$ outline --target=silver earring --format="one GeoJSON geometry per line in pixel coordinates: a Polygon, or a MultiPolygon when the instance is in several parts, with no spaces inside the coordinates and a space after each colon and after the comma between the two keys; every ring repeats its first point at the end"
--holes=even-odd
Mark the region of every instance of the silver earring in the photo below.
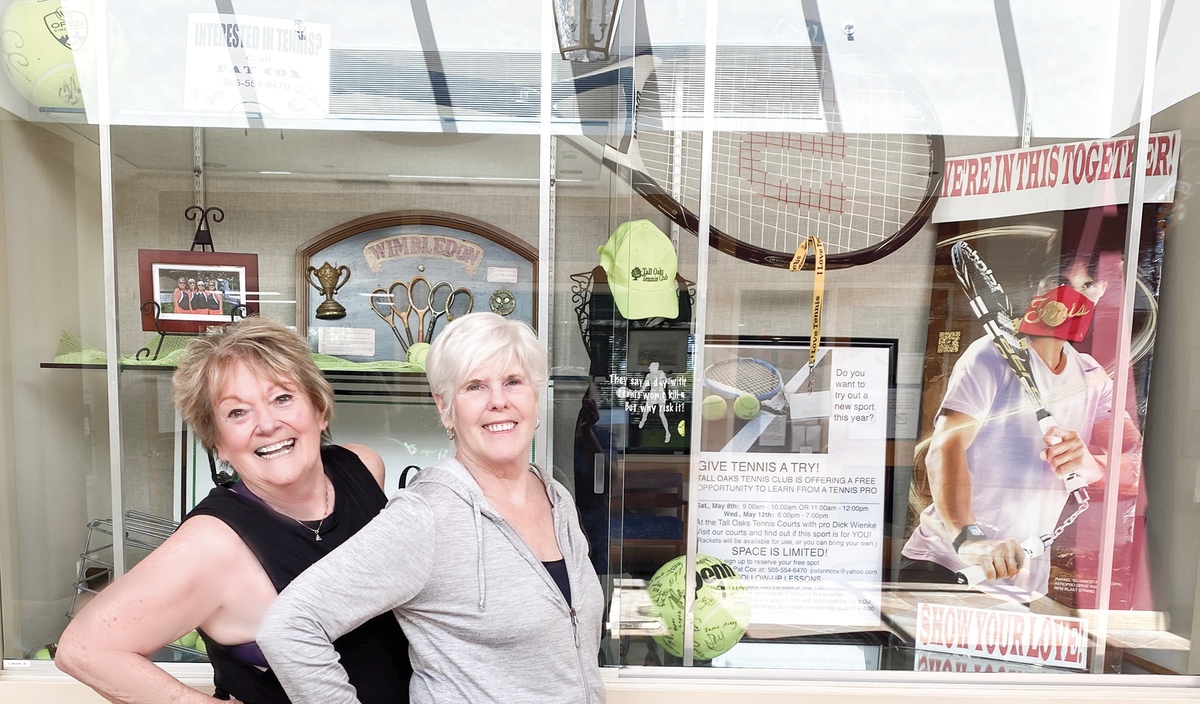
{"type": "Polygon", "coordinates": [[[455,440],[456,434],[452,427],[447,426],[445,429],[448,439],[452,441],[455,440]]]}
{"type": "Polygon", "coordinates": [[[540,428],[540,424],[541,420],[539,415],[536,419],[535,425],[535,429],[536,429],[540,428]]]}

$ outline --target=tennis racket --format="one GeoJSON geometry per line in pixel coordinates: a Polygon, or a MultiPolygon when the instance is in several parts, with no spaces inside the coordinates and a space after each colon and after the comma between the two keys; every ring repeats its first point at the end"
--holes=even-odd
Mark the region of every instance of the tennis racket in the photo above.
{"type": "Polygon", "coordinates": [[[715,393],[728,399],[734,399],[745,394],[751,395],[759,400],[761,408],[775,414],[786,414],[786,399],[781,375],[777,368],[761,359],[744,357],[720,361],[708,366],[704,374],[705,383],[715,393]]]}
{"type": "MultiPolygon", "coordinates": [[[[964,241],[958,241],[951,249],[951,262],[957,279],[968,297],[971,308],[1033,405],[1040,429],[1045,433],[1057,425],[1040,392],[1030,366],[1027,339],[1017,328],[1018,321],[1013,318],[1009,299],[990,269],[976,251],[964,241]]],[[[1030,558],[1040,556],[1057,535],[1087,508],[1090,500],[1085,487],[1086,483],[1079,474],[1072,472],[1062,479],[1079,506],[1075,514],[1052,535],[1042,537],[1032,536],[1020,545],[1030,558]]],[[[959,582],[972,585],[984,580],[985,574],[981,567],[974,565],[957,572],[959,582]]]]}
{"type": "MultiPolygon", "coordinates": [[[[814,234],[826,244],[828,268],[841,268],[873,262],[897,250],[927,222],[940,190],[945,149],[927,102],[912,81],[890,60],[858,40],[832,57],[823,44],[785,47],[718,46],[717,117],[719,128],[714,134],[710,243],[714,248],[748,262],[786,269],[800,241],[814,234]]],[[[701,163],[700,99],[703,88],[703,49],[685,48],[659,56],[643,55],[630,65],[616,67],[623,90],[633,90],[631,125],[617,146],[585,138],[565,138],[628,182],[641,197],[681,227],[698,235],[701,163]]],[[[576,79],[577,90],[594,85],[595,74],[576,79]]]]}

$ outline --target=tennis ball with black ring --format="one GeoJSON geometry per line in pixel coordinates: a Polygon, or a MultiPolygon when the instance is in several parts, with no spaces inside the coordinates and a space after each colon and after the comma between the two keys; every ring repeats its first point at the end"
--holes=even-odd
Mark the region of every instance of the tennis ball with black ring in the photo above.
{"type": "Polygon", "coordinates": [[[407,354],[407,361],[412,364],[424,366],[430,346],[430,344],[425,342],[417,342],[409,347],[407,354]]]}
{"type": "Polygon", "coordinates": [[[717,421],[725,418],[728,412],[728,403],[724,397],[714,394],[705,397],[702,403],[702,417],[707,421],[717,421]]]}
{"type": "Polygon", "coordinates": [[[734,401],[733,408],[735,415],[739,418],[746,420],[752,419],[758,415],[760,411],[760,402],[756,397],[750,394],[742,394],[734,401]]]}

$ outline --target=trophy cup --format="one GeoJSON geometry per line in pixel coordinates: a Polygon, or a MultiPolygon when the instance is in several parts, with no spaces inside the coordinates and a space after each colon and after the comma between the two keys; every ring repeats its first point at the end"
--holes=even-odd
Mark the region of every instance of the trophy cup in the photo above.
{"type": "Polygon", "coordinates": [[[346,309],[332,298],[349,280],[352,273],[346,265],[335,268],[325,261],[319,269],[312,266],[307,267],[306,274],[308,282],[325,296],[325,301],[319,304],[316,310],[316,318],[324,320],[340,319],[346,317],[346,309]],[[341,278],[344,272],[344,280],[341,278]],[[315,273],[316,279],[312,278],[315,273]]]}

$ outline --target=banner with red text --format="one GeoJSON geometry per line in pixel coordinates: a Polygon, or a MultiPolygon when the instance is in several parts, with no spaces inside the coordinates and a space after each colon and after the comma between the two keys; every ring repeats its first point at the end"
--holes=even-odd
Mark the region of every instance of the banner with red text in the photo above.
{"type": "MultiPolygon", "coordinates": [[[[933,222],[967,221],[1031,213],[1068,210],[1127,203],[1136,154],[1133,136],[1102,140],[1093,140],[946,158],[941,194],[933,214],[933,222]]],[[[1151,134],[1145,162],[1146,185],[1143,202],[1164,203],[1173,201],[1179,155],[1180,131],[1151,134]]]]}
{"type": "Polygon", "coordinates": [[[1043,615],[1026,612],[978,609],[921,602],[918,606],[916,649],[1023,663],[1085,670],[1088,639],[1086,621],[1082,619],[1043,615]]]}

